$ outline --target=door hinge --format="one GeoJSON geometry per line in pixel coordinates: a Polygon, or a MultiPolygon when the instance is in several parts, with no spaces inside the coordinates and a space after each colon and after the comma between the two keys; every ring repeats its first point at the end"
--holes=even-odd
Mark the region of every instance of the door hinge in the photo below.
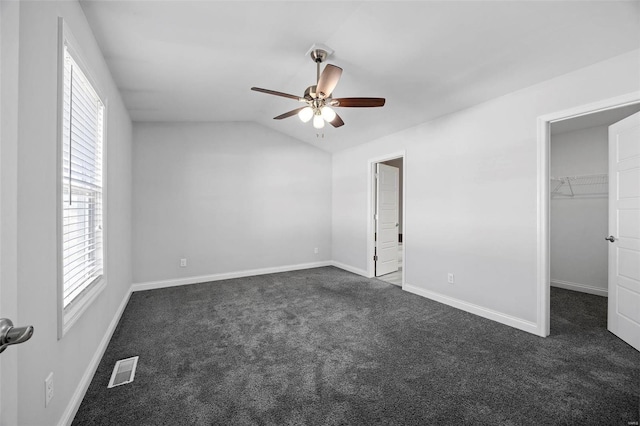
{"type": "Polygon", "coordinates": [[[377,180],[379,177],[379,173],[376,172],[374,175],[377,180]]]}
{"type": "Polygon", "coordinates": [[[374,255],[373,258],[374,261],[377,261],[378,260],[378,256],[376,255],[374,255]]]}

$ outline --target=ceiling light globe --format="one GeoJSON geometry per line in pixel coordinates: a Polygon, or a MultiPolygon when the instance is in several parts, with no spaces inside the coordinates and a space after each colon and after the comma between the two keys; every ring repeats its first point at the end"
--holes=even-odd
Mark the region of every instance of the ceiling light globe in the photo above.
{"type": "Polygon", "coordinates": [[[335,111],[331,108],[325,105],[322,109],[321,114],[323,119],[329,122],[333,121],[335,119],[336,115],[335,111]]]}
{"type": "Polygon", "coordinates": [[[325,123],[324,120],[321,115],[314,115],[313,121],[313,125],[316,129],[320,129],[323,128],[325,123]]]}
{"type": "Polygon", "coordinates": [[[310,107],[306,107],[302,109],[302,110],[298,112],[298,116],[302,122],[306,123],[313,117],[314,113],[312,108],[310,107]]]}

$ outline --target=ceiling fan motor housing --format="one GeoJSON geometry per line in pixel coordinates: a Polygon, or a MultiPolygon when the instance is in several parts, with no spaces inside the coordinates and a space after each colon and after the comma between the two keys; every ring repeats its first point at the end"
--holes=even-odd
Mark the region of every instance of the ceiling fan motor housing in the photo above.
{"type": "Polygon", "coordinates": [[[309,101],[311,101],[317,98],[317,93],[316,91],[317,87],[316,85],[312,85],[307,88],[304,93],[304,98],[309,101]]]}

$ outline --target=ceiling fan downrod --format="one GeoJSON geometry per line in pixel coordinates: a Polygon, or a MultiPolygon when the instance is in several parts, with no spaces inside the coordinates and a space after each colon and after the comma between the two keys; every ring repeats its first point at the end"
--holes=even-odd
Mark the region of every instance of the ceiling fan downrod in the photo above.
{"type": "Polygon", "coordinates": [[[317,67],[317,78],[316,82],[319,82],[320,78],[320,64],[325,61],[328,55],[327,51],[323,49],[315,49],[310,52],[311,59],[316,63],[317,67]]]}

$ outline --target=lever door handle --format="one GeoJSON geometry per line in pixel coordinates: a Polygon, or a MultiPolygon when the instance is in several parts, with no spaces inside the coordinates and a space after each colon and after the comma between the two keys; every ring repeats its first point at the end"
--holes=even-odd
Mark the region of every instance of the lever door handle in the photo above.
{"type": "Polygon", "coordinates": [[[0,354],[10,345],[22,343],[28,340],[32,337],[34,330],[33,326],[18,327],[14,327],[12,321],[6,318],[0,318],[0,354]]]}
{"type": "Polygon", "coordinates": [[[610,237],[605,237],[605,240],[607,240],[612,243],[615,242],[616,238],[613,236],[608,236],[610,237]]]}

